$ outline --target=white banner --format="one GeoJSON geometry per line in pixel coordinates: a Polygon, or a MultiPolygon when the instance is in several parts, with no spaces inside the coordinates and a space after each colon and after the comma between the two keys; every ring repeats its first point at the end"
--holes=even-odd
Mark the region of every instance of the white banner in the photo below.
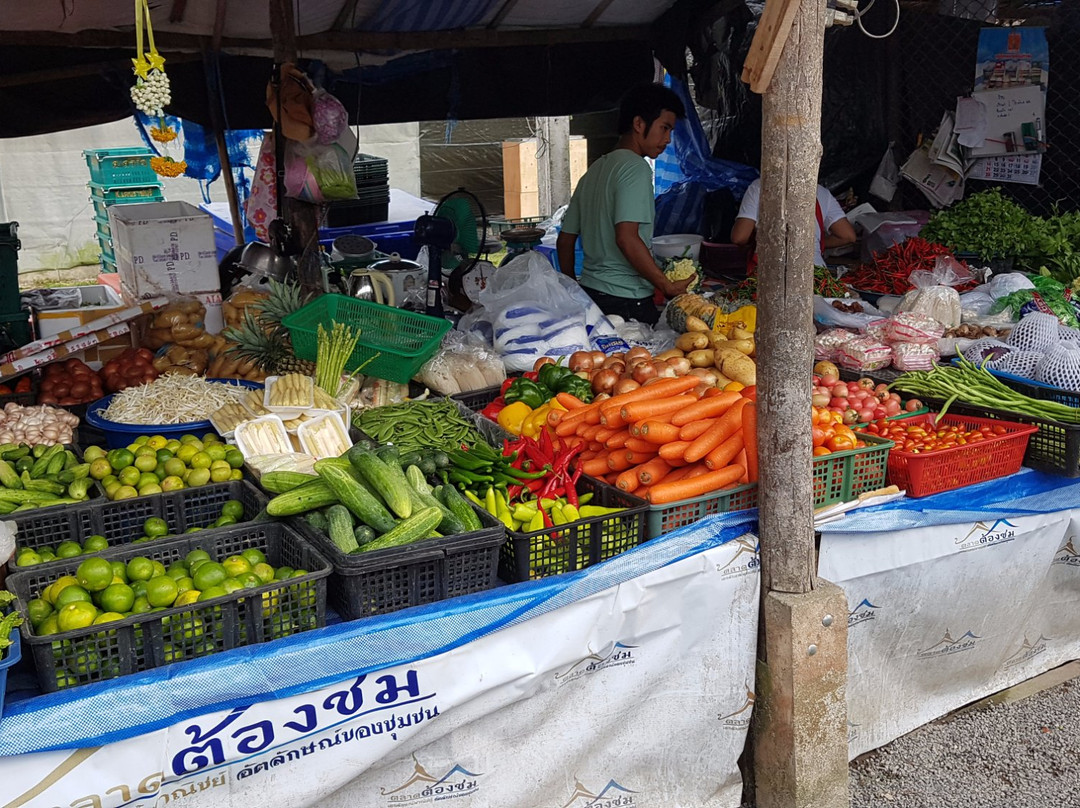
{"type": "Polygon", "coordinates": [[[425,806],[453,798],[459,808],[576,808],[610,806],[739,806],[742,786],[737,761],[743,749],[752,710],[759,585],[756,539],[748,534],[438,655],[379,671],[312,692],[213,713],[101,747],[27,754],[0,759],[5,808],[154,806],[296,808],[387,808],[425,806]]]}
{"type": "Polygon", "coordinates": [[[1067,511],[909,529],[890,533],[826,533],[822,538],[818,574],[844,588],[849,604],[848,685],[849,754],[851,758],[882,745],[957,708],[1033,676],[1080,655],[1079,568],[1063,561],[1072,514],[1067,511]]]}

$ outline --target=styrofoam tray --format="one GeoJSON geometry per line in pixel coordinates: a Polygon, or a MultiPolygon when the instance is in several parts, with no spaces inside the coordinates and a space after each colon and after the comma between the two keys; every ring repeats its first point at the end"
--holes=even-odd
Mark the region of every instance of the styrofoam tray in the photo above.
{"type": "Polygon", "coordinates": [[[288,407],[272,406],[270,403],[271,392],[275,383],[282,377],[280,376],[268,376],[264,383],[264,391],[263,406],[272,413],[282,416],[282,420],[289,420],[295,418],[301,414],[308,413],[314,408],[314,380],[309,377],[307,377],[311,385],[310,402],[307,406],[295,407],[288,407]]]}

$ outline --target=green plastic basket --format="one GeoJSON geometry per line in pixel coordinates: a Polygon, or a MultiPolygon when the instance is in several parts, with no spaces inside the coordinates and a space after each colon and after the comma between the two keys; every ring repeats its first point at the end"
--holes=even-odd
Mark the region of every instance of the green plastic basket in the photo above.
{"type": "Polygon", "coordinates": [[[317,351],[317,327],[320,323],[327,330],[336,322],[361,330],[360,341],[345,367],[352,372],[371,359],[361,372],[365,375],[405,384],[438,349],[442,337],[452,326],[447,320],[340,295],[324,294],[282,320],[289,333],[296,356],[315,362],[317,351]]]}

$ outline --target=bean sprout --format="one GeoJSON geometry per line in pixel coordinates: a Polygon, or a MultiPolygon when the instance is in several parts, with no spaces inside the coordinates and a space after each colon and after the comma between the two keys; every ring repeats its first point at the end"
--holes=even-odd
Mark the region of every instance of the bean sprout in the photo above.
{"type": "Polygon", "coordinates": [[[183,374],[167,374],[151,382],[126,389],[116,394],[106,409],[99,413],[103,418],[120,423],[143,425],[176,424],[207,420],[211,414],[226,404],[237,401],[248,390],[242,386],[216,382],[209,382],[202,378],[183,374]]]}

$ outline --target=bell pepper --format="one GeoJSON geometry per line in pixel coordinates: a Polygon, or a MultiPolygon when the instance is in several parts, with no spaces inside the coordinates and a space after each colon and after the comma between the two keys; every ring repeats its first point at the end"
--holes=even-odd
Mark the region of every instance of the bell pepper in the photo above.
{"type": "Polygon", "coordinates": [[[538,373],[538,383],[546,387],[553,392],[559,391],[559,385],[561,381],[574,374],[569,368],[561,364],[562,358],[561,356],[556,364],[547,364],[541,367],[538,373]]]}
{"type": "Polygon", "coordinates": [[[506,403],[502,396],[500,395],[479,412],[484,417],[492,421],[496,421],[500,412],[506,407],[506,403]]]}
{"type": "Polygon", "coordinates": [[[571,373],[568,377],[564,377],[557,385],[556,392],[567,393],[574,396],[585,403],[590,403],[593,398],[593,392],[589,381],[571,373]]]}
{"type": "Polygon", "coordinates": [[[508,432],[515,435],[520,435],[525,421],[533,412],[533,409],[523,401],[515,401],[506,405],[497,415],[497,423],[508,432]]]}
{"type": "Polygon", "coordinates": [[[552,408],[551,402],[548,402],[535,409],[531,414],[527,416],[522,426],[520,434],[533,438],[537,437],[546,423],[548,414],[552,408]]]}
{"type": "Polygon", "coordinates": [[[541,387],[538,383],[522,377],[512,383],[504,395],[504,400],[508,405],[517,402],[524,402],[531,410],[540,406],[551,397],[550,392],[541,387]]]}

